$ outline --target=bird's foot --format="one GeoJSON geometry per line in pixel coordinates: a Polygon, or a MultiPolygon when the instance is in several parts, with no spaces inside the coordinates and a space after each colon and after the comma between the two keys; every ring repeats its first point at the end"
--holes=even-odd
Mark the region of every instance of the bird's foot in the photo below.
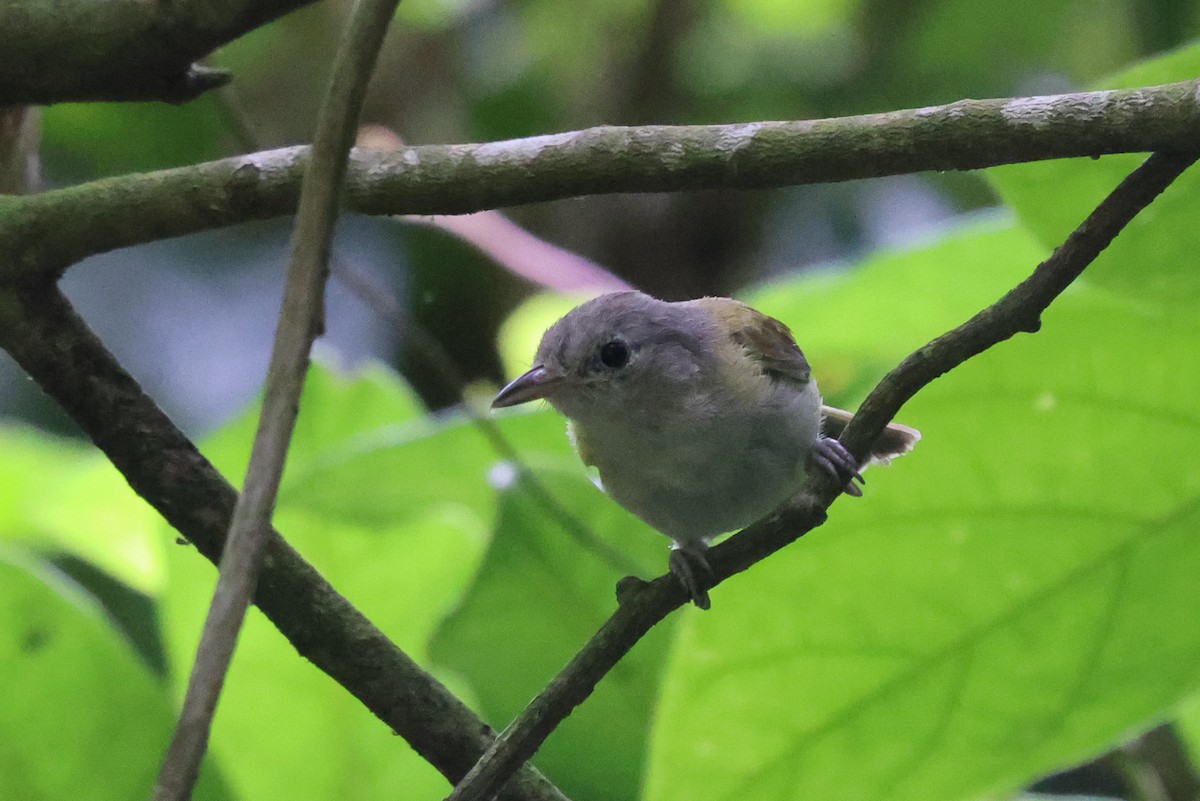
{"type": "Polygon", "coordinates": [[[845,481],[844,491],[851,496],[862,497],[862,489],[855,483],[855,479],[861,484],[865,484],[865,480],[859,471],[859,464],[846,448],[836,439],[828,437],[819,437],[811,450],[809,457],[811,463],[836,479],[845,481]]]}
{"type": "Polygon", "coordinates": [[[705,555],[707,546],[702,543],[677,543],[672,549],[669,559],[669,569],[687,592],[695,606],[706,611],[711,605],[707,590],[715,583],[715,577],[705,555]]]}

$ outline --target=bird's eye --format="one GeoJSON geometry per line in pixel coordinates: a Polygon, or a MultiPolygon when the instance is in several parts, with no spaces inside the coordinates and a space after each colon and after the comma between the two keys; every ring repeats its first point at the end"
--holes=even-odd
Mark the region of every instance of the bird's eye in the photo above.
{"type": "Polygon", "coordinates": [[[602,364],[609,368],[616,369],[622,368],[628,363],[630,356],[629,348],[624,342],[617,340],[606,342],[599,350],[599,358],[602,364]]]}

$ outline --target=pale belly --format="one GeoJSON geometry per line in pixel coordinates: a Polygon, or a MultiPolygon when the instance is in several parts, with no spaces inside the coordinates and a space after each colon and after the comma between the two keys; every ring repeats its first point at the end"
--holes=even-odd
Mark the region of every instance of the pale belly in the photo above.
{"type": "Polygon", "coordinates": [[[590,461],[598,468],[605,491],[620,504],[669,537],[680,542],[706,541],[722,533],[739,529],[772,512],[796,493],[819,426],[819,401],[804,396],[788,407],[748,419],[744,417],[714,419],[682,428],[658,426],[652,429],[628,425],[603,437],[587,436],[590,461]]]}

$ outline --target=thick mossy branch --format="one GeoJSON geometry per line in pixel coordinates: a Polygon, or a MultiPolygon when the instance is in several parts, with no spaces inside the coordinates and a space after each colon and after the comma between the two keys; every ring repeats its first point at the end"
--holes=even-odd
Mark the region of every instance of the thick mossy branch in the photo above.
{"type": "MultiPolygon", "coordinates": [[[[875,387],[840,438],[855,454],[863,454],[904,403],[927,384],[979,353],[1023,331],[1038,331],[1040,314],[1097,257],[1126,224],[1196,160],[1196,155],[1155,154],[1120,184],[1034,273],[993,305],[909,356],[875,387]]],[[[591,693],[596,685],[653,626],[689,599],[675,577],[666,574],[650,584],[627,578],[619,589],[620,607],[571,661],[496,740],[488,752],[449,796],[450,801],[480,801],[494,796],[512,774],[530,759],[550,733],[591,693]]],[[[807,533],[825,520],[827,509],[840,493],[836,480],[820,473],[809,476],[795,506],[760,522],[711,549],[708,557],[717,583],[746,569],[807,533]]]]}
{"type": "Polygon", "coordinates": [[[229,74],[194,63],[218,47],[313,0],[172,0],[166,3],[143,0],[55,0],[11,0],[0,5],[0,106],[25,104],[36,105],[73,101],[119,101],[154,100],[181,103],[228,81],[229,74]]]}
{"type": "MultiPolygon", "coordinates": [[[[81,320],[56,288],[44,286],[19,289],[0,289],[0,343],[55,402],[59,404],[123,474],[131,486],[210,561],[218,562],[238,493],[127,374],[81,320]]],[[[452,782],[459,780],[490,744],[493,732],[469,708],[403,653],[274,531],[269,535],[255,602],[299,652],[349,691],[452,782]]],[[[562,801],[563,796],[531,767],[520,772],[505,796],[530,801],[562,801]]]]}
{"type": "MultiPolygon", "coordinates": [[[[385,152],[356,150],[347,178],[346,199],[349,209],[368,214],[452,214],[591,194],[731,188],[759,188],[837,181],[933,170],[970,170],[1017,162],[1129,152],[1188,151],[1200,136],[1199,82],[1189,81],[1164,86],[1040,97],[958,102],[944,106],[827,120],[674,127],[601,128],[487,144],[420,146],[385,152]]],[[[295,210],[306,149],[293,147],[166,171],[120,177],[27,197],[0,199],[0,249],[10,260],[0,266],[0,282],[56,275],[84,257],[122,247],[253,220],[290,214],[295,210]]]]}

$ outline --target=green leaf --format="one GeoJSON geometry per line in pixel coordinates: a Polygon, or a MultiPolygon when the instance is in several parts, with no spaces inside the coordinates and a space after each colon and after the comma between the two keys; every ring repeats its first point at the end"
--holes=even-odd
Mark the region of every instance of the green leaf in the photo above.
{"type": "Polygon", "coordinates": [[[230,133],[227,116],[215,94],[211,93],[186,104],[172,105],[161,103],[73,103],[48,106],[43,111],[43,146],[50,157],[74,170],[87,175],[111,175],[133,171],[137,172],[183,166],[211,160],[225,155],[230,133]]]}
{"type": "Polygon", "coordinates": [[[745,294],[744,300],[752,306],[787,323],[809,359],[826,399],[836,404],[864,394],[908,353],[962,322],[996,300],[1027,275],[1048,252],[1023,231],[992,217],[960,228],[936,242],[902,251],[886,251],[869,256],[851,272],[816,274],[802,280],[782,281],[758,287],[745,294]],[[945,265],[943,270],[924,269],[930,263],[945,265]]]}
{"type": "MultiPolygon", "coordinates": [[[[524,479],[502,493],[496,533],[479,576],[460,606],[440,630],[432,648],[437,660],[467,677],[490,724],[503,728],[567,662],[615,609],[614,586],[628,571],[580,541],[559,525],[524,479]]],[[[638,797],[648,727],[672,626],[664,623],[647,638],[600,683],[595,694],[570,716],[539,752],[535,762],[575,801],[591,799],[632,799],[638,797]]],[[[644,568],[639,572],[648,578],[666,570],[667,541],[607,498],[578,469],[568,472],[544,471],[538,474],[557,501],[601,539],[644,568]]]]}
{"type": "Polygon", "coordinates": [[[0,538],[19,536],[22,530],[27,528],[28,496],[35,491],[45,476],[52,475],[64,465],[79,457],[85,449],[77,443],[49,436],[30,427],[7,423],[0,426],[0,451],[5,455],[0,461],[0,485],[6,489],[0,496],[0,538]]]}
{"type": "MultiPolygon", "coordinates": [[[[443,421],[419,420],[405,426],[384,427],[331,450],[311,470],[291,472],[280,496],[288,502],[318,514],[333,514],[366,526],[384,526],[433,507],[449,504],[468,509],[489,523],[494,513],[495,490],[489,476],[500,459],[481,427],[456,415],[443,421]]],[[[549,412],[520,412],[497,419],[492,423],[525,460],[534,465],[577,462],[566,438],[563,419],[549,412]]]]}
{"type": "MultiPolygon", "coordinates": [[[[1200,635],[1190,618],[1200,603],[1200,465],[1170,457],[1200,448],[1200,421],[1192,401],[1200,392],[1200,371],[1188,369],[1200,330],[1191,311],[1135,300],[1077,284],[1046,313],[1042,332],[1002,344],[925,388],[900,414],[926,434],[916,451],[890,467],[871,471],[864,500],[840,499],[823,528],[713,592],[714,611],[688,619],[672,654],[652,745],[648,799],[710,798],[954,799],[1008,792],[1053,769],[1101,752],[1200,688],[1200,635]]],[[[880,286],[877,272],[852,273],[833,290],[819,280],[795,282],[796,307],[781,317],[809,325],[845,292],[851,298],[903,299],[912,318],[875,322],[862,316],[859,348],[868,353],[899,330],[905,352],[920,344],[919,319],[939,331],[966,316],[941,307],[951,287],[1029,271],[1030,248],[996,247],[998,233],[984,234],[975,260],[949,262],[941,245],[892,265],[894,292],[880,286]]],[[[845,327],[829,335],[824,320],[812,330],[817,344],[848,336],[845,327]]],[[[1146,229],[1139,246],[1146,249],[1171,231],[1146,229]]]]}
{"type": "Polygon", "coordinates": [[[1200,694],[1189,699],[1180,710],[1176,722],[1175,730],[1187,749],[1193,766],[1200,766],[1200,694]]]}
{"type": "MultiPolygon", "coordinates": [[[[441,799],[449,789],[443,778],[340,686],[302,658],[256,609],[252,609],[242,632],[213,729],[211,752],[219,759],[231,785],[245,798],[335,798],[353,801],[394,798],[399,787],[408,799],[441,799]]],[[[292,544],[339,590],[408,654],[421,661],[435,624],[448,612],[479,563],[486,534],[476,519],[447,510],[389,528],[366,529],[282,507],[275,519],[292,544]]],[[[189,549],[180,547],[170,559],[170,582],[163,598],[163,626],[177,691],[181,697],[216,577],[215,570],[189,549]]]]}
{"type": "MultiPolygon", "coordinates": [[[[520,412],[478,425],[458,412],[439,419],[422,415],[418,401],[396,376],[380,367],[343,377],[315,365],[306,385],[299,418],[279,496],[279,505],[366,528],[386,528],[450,505],[475,515],[487,527],[494,513],[495,490],[488,476],[500,459],[483,426],[492,426],[532,463],[575,462],[560,418],[550,413],[520,412]]],[[[258,415],[255,409],[219,433],[202,449],[232,480],[241,481],[258,415]]]]}
{"type": "MultiPolygon", "coordinates": [[[[401,424],[422,418],[423,407],[411,389],[391,370],[380,364],[367,364],[346,375],[319,362],[313,364],[306,379],[287,462],[285,481],[293,474],[317,469],[330,452],[369,443],[379,432],[393,430],[401,424]]],[[[205,441],[204,453],[234,484],[239,484],[244,475],[259,417],[259,405],[255,405],[205,441]]]]}
{"type": "MultiPolygon", "coordinates": [[[[310,372],[274,520],[289,542],[341,592],[413,658],[423,662],[435,626],[457,602],[483,556],[490,514],[481,497],[475,504],[453,503],[457,458],[475,456],[480,464],[495,462],[481,438],[464,439],[457,448],[434,442],[429,449],[444,454],[441,466],[412,461],[415,452],[397,445],[419,432],[430,441],[444,428],[450,435],[461,427],[426,420],[412,393],[390,372],[376,366],[345,377],[319,366],[310,372]]],[[[444,797],[446,781],[341,687],[301,658],[256,609],[251,611],[242,634],[213,730],[212,752],[220,759],[232,785],[248,798],[323,797],[354,801],[393,797],[398,786],[412,799],[444,797]]],[[[162,598],[164,636],[179,695],[183,690],[217,574],[189,548],[174,548],[169,557],[169,585],[162,598]]],[[[243,470],[257,417],[254,411],[217,434],[203,450],[237,476],[243,470]]],[[[487,487],[486,472],[481,468],[480,484],[487,487]]]]}
{"type": "MultiPolygon", "coordinates": [[[[8,549],[0,550],[0,618],[7,622],[0,630],[0,703],[0,798],[36,801],[78,799],[82,787],[90,800],[148,798],[175,719],[166,692],[89,597],[57,571],[8,549]]],[[[195,796],[199,800],[228,798],[215,774],[206,770],[195,796]]]]}
{"type": "Polygon", "coordinates": [[[152,594],[161,588],[163,545],[156,512],[134,494],[118,471],[90,446],[17,426],[0,426],[0,450],[5,454],[0,463],[0,485],[6,489],[0,499],[0,540],[14,540],[43,551],[62,551],[80,557],[141,592],[152,594]]]}
{"type": "MultiPolygon", "coordinates": [[[[0,539],[14,539],[43,550],[59,550],[81,557],[142,593],[153,595],[162,590],[164,552],[171,540],[163,535],[160,516],[131,490],[119,472],[92,447],[15,426],[0,427],[0,447],[6,455],[0,467],[0,480],[8,491],[0,499],[0,539]]],[[[315,364],[307,381],[279,502],[327,508],[340,520],[360,516],[385,527],[398,517],[443,503],[429,492],[409,509],[396,509],[410,499],[393,491],[394,480],[410,477],[414,488],[427,490],[430,474],[403,453],[393,453],[405,467],[394,472],[352,472],[341,469],[348,456],[372,451],[382,438],[385,449],[406,423],[427,432],[437,428],[425,422],[420,402],[392,371],[374,364],[347,376],[315,364]],[[321,491],[327,478],[331,486],[352,486],[356,492],[330,497],[321,491]],[[370,501],[377,497],[388,498],[383,515],[373,515],[370,501]],[[360,510],[353,508],[357,498],[368,501],[360,510]],[[309,496],[310,485],[318,488],[309,496]]],[[[235,485],[242,480],[257,419],[255,408],[211,438],[202,450],[235,485]]],[[[439,480],[453,482],[452,456],[439,480]]],[[[492,461],[482,442],[469,444],[480,451],[481,461],[492,461]]],[[[483,509],[486,501],[480,496],[473,507],[483,509]]],[[[480,485],[485,485],[486,468],[481,468],[480,485]]]]}
{"type": "MultiPolygon", "coordinates": [[[[1200,206],[1200,170],[1190,169],[1134,220],[1087,272],[1089,284],[1106,287],[1127,297],[1164,302],[1192,303],[1200,291],[1200,272],[1192,267],[1193,256],[1200,247],[1200,226],[1195,225],[1196,211],[1200,206]]],[[[1145,159],[1145,155],[1118,155],[1098,159],[1073,159],[1000,167],[988,171],[988,177],[1006,203],[1015,210],[1020,221],[1048,247],[1054,247],[1065,238],[1120,181],[1145,159]]],[[[1101,83],[1103,88],[1123,88],[1193,79],[1200,73],[1200,43],[1138,66],[1101,83]]]]}

